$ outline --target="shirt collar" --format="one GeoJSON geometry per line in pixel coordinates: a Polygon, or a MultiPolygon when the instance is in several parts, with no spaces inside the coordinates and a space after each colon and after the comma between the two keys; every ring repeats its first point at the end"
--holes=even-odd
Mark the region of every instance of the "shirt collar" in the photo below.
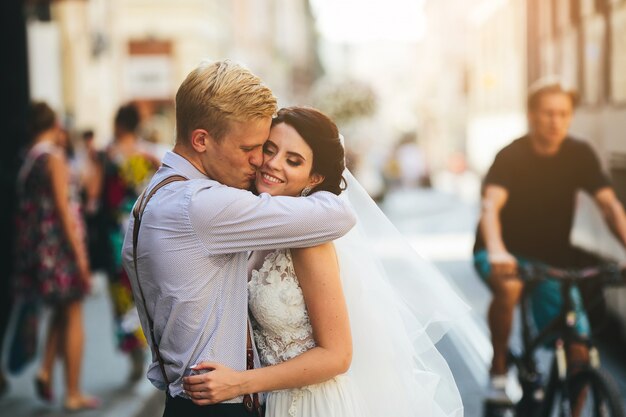
{"type": "Polygon", "coordinates": [[[163,158],[162,163],[173,169],[189,179],[210,179],[202,173],[195,167],[186,159],[180,155],[172,151],[168,151],[163,158]]]}

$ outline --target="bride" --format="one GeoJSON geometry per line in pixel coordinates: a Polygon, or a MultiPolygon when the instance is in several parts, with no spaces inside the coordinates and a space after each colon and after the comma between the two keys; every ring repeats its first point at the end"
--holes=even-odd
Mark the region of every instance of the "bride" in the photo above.
{"type": "Polygon", "coordinates": [[[467,309],[434,268],[416,255],[345,167],[344,150],[336,125],[325,115],[311,107],[282,108],[273,120],[269,138],[264,147],[264,161],[257,173],[255,185],[259,193],[303,197],[318,191],[332,192],[348,199],[357,213],[358,223],[352,231],[337,241],[310,248],[254,252],[250,257],[249,306],[255,342],[263,368],[244,371],[235,371],[217,363],[203,362],[192,368],[197,372],[211,372],[184,378],[184,390],[196,404],[203,405],[222,401],[252,392],[267,391],[265,405],[267,417],[292,416],[310,417],[403,416],[441,416],[460,417],[464,414],[461,399],[447,364],[434,345],[453,321],[460,319],[467,309]]]}

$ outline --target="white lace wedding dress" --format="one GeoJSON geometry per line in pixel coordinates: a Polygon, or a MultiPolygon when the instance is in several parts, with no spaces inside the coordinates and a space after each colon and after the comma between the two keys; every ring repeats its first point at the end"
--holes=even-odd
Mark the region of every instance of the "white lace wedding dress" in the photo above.
{"type": "MultiPolygon", "coordinates": [[[[261,362],[265,366],[277,364],[293,358],[314,347],[315,343],[302,291],[295,273],[290,252],[287,248],[268,253],[259,271],[253,269],[249,283],[249,305],[252,316],[254,336],[261,362]]],[[[325,382],[300,388],[270,392],[266,399],[266,417],[352,417],[363,417],[369,414],[363,410],[358,390],[350,376],[341,375],[325,382]]]]}

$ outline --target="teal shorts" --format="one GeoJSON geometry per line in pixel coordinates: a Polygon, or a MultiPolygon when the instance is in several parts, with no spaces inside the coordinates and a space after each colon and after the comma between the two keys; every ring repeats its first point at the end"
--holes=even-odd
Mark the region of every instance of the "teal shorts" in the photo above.
{"type": "MultiPolygon", "coordinates": [[[[539,283],[533,291],[530,297],[533,323],[537,331],[541,331],[554,319],[559,315],[563,304],[560,281],[548,279],[539,283]]],[[[581,293],[577,287],[571,287],[570,296],[574,305],[576,316],[575,331],[582,337],[588,337],[591,330],[588,317],[584,309],[581,293]]],[[[488,283],[488,279],[491,274],[491,266],[488,259],[488,255],[486,250],[480,250],[474,254],[474,265],[477,271],[483,280],[488,283]]],[[[533,261],[523,257],[515,256],[519,265],[523,266],[533,261]]]]}

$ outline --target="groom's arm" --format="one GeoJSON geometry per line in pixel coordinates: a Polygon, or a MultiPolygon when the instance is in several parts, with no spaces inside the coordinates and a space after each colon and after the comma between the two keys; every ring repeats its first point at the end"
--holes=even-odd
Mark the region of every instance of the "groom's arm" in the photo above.
{"type": "Polygon", "coordinates": [[[348,203],[331,193],[321,191],[307,197],[272,197],[267,194],[255,195],[249,192],[226,187],[197,190],[192,197],[189,214],[193,228],[198,232],[198,236],[211,255],[227,254],[253,250],[308,247],[337,239],[347,233],[355,224],[355,217],[348,203]]]}

